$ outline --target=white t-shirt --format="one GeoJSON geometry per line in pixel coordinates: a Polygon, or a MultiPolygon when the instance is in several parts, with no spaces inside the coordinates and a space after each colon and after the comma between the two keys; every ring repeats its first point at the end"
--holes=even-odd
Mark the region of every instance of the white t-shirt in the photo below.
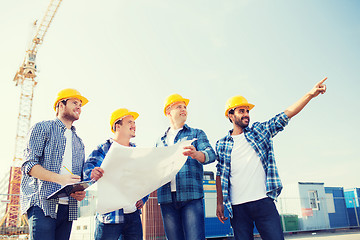
{"type": "Polygon", "coordinates": [[[135,204],[133,205],[131,205],[123,208],[124,215],[125,214],[127,214],[135,212],[137,209],[135,204]]]}
{"type": "MultiPolygon", "coordinates": [[[[175,129],[170,128],[167,134],[166,141],[167,141],[167,145],[169,146],[174,145],[174,142],[176,137],[178,133],[182,128],[178,129],[175,130],[175,129]]],[[[171,192],[176,192],[176,177],[175,175],[173,179],[172,179],[170,183],[171,185],[171,192]]]]}
{"type": "Polygon", "coordinates": [[[230,188],[230,196],[231,204],[235,205],[257,200],[267,197],[266,192],[266,177],[264,169],[261,162],[260,158],[250,144],[246,139],[243,133],[239,135],[232,135],[234,143],[231,155],[230,188]]]}
{"type": "MultiPolygon", "coordinates": [[[[65,151],[64,152],[62,164],[60,172],[61,175],[70,174],[71,171],[72,173],[72,132],[70,129],[66,129],[64,133],[64,135],[66,139],[65,151]],[[65,166],[69,171],[68,171],[63,167],[65,166]]],[[[67,197],[62,197],[64,198],[59,198],[59,203],[67,205],[68,203],[69,198],[67,197]]]]}

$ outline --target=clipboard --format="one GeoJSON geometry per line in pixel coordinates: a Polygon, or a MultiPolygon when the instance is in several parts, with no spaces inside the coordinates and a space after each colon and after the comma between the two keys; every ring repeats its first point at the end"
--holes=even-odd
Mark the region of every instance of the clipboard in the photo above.
{"type": "Polygon", "coordinates": [[[97,181],[94,180],[90,180],[88,181],[84,181],[73,184],[68,184],[64,186],[47,197],[47,200],[70,196],[70,194],[75,192],[78,191],[83,191],[97,181]]]}

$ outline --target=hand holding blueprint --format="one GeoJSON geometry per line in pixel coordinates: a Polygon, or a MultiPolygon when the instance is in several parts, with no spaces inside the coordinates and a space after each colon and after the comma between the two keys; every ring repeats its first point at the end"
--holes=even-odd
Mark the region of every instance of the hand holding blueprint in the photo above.
{"type": "Polygon", "coordinates": [[[102,214],[116,210],[130,205],[172,180],[185,163],[187,159],[183,154],[185,146],[190,146],[194,140],[187,140],[168,147],[154,148],[141,148],[123,147],[114,141],[101,166],[104,171],[104,176],[97,181],[98,197],[97,212],[102,214]]]}

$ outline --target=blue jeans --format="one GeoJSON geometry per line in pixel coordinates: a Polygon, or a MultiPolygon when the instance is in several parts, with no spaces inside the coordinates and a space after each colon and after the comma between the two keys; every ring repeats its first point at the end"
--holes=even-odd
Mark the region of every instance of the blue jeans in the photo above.
{"type": "Polygon", "coordinates": [[[37,206],[33,206],[28,209],[27,213],[29,225],[29,234],[30,240],[68,240],[70,237],[72,225],[72,221],[68,221],[69,215],[69,209],[68,205],[64,205],[58,204],[57,219],[54,219],[49,216],[45,216],[43,210],[37,206]]]}
{"type": "Polygon", "coordinates": [[[203,199],[199,199],[181,202],[176,202],[176,193],[172,193],[172,203],[160,204],[161,210],[164,226],[165,232],[168,240],[205,240],[205,233],[204,210],[203,199]]]}
{"type": "Polygon", "coordinates": [[[142,240],[143,238],[142,226],[140,216],[140,210],[138,210],[133,213],[128,214],[124,214],[124,223],[115,223],[113,224],[103,223],[96,219],[95,240],[142,240]]]}
{"type": "Polygon", "coordinates": [[[275,205],[273,199],[269,198],[265,198],[259,200],[237,205],[232,205],[233,213],[233,218],[230,219],[234,232],[234,236],[236,240],[253,240],[254,238],[253,234],[254,222],[263,240],[283,240],[284,238],[280,220],[280,217],[275,205]]]}

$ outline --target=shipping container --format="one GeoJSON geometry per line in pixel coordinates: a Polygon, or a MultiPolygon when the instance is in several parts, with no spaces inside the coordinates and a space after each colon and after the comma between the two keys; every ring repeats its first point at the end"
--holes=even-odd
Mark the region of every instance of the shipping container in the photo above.
{"type": "Polygon", "coordinates": [[[341,187],[325,187],[325,190],[327,206],[329,216],[330,226],[332,228],[340,228],[349,227],[349,221],[345,198],[344,193],[344,189],[341,187]]]}
{"type": "Polygon", "coordinates": [[[326,229],[330,228],[329,219],[327,208],[325,191],[324,187],[324,183],[304,182],[299,182],[296,184],[286,185],[283,190],[281,196],[278,200],[276,204],[278,208],[281,215],[298,215],[298,229],[307,231],[312,230],[319,230],[326,229]]]}
{"type": "Polygon", "coordinates": [[[160,205],[158,204],[157,197],[157,191],[153,191],[150,195],[148,200],[144,206],[142,210],[142,216],[143,234],[143,238],[147,240],[164,240],[166,239],[161,213],[160,205]]]}
{"type": "MultiPolygon", "coordinates": [[[[205,216],[205,234],[207,239],[211,238],[228,237],[233,236],[233,231],[230,223],[230,219],[226,220],[223,225],[219,220],[216,215],[216,209],[217,205],[216,198],[216,185],[215,180],[203,180],[204,194],[205,216]]],[[[229,217],[229,214],[225,207],[224,213],[226,217],[229,217]]],[[[207,179],[214,179],[211,177],[207,179]]]]}
{"type": "Polygon", "coordinates": [[[360,209],[359,205],[360,197],[360,188],[353,188],[349,189],[346,189],[344,192],[346,204],[349,220],[349,225],[353,227],[360,227],[360,209]]]}

